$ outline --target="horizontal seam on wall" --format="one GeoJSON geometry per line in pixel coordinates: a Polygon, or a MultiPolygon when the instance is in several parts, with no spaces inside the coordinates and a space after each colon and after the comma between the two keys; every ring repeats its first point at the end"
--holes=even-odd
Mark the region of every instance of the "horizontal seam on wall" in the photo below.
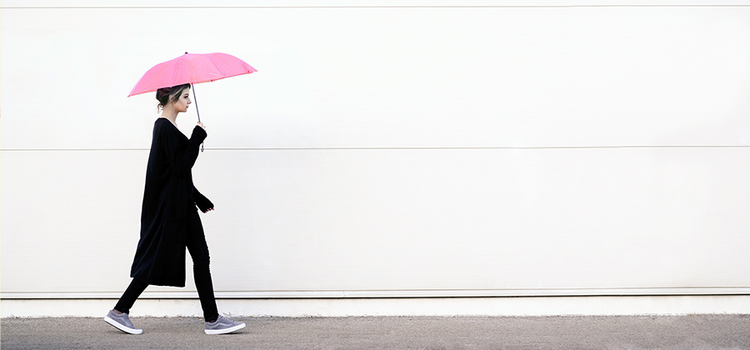
{"type": "Polygon", "coordinates": [[[464,9],[505,8],[704,8],[708,7],[712,8],[733,7],[750,7],[750,5],[724,4],[688,5],[643,4],[641,5],[478,5],[472,6],[450,5],[435,5],[431,6],[427,5],[405,5],[401,6],[395,5],[332,6],[156,6],[152,7],[146,6],[136,6],[132,7],[126,6],[75,6],[63,7],[59,6],[55,7],[13,6],[0,6],[1,9],[44,10],[83,9],[114,9],[118,10],[127,9],[376,9],[380,8],[401,9],[422,8],[431,9],[439,9],[443,8],[450,9],[464,9]]]}
{"type": "MultiPolygon", "coordinates": [[[[532,298],[541,297],[593,297],[616,296],[630,297],[647,296],[673,296],[750,295],[750,289],[741,287],[704,287],[668,288],[600,288],[566,289],[478,290],[471,289],[441,290],[334,290],[308,291],[215,291],[216,299],[391,299],[436,298],[479,298],[522,297],[532,298]]],[[[120,297],[120,292],[29,292],[27,293],[4,293],[0,296],[2,300],[65,299],[88,299],[115,298],[120,297]]],[[[198,297],[195,291],[161,291],[159,292],[147,292],[142,295],[141,299],[194,299],[198,297]]]]}
{"type": "MultiPolygon", "coordinates": [[[[664,149],[687,148],[749,148],[750,145],[679,145],[651,146],[634,146],[534,146],[504,147],[500,146],[496,147],[237,147],[215,148],[206,148],[205,151],[327,151],[370,150],[544,150],[567,149],[664,149]]],[[[91,152],[114,151],[148,151],[148,148],[104,148],[100,149],[90,148],[41,148],[37,149],[31,148],[19,148],[17,149],[2,149],[0,152],[91,152]]]]}

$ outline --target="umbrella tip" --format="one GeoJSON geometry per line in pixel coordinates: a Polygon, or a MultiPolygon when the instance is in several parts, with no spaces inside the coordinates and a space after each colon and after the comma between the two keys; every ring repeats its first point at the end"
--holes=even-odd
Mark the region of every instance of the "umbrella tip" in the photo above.
{"type": "Polygon", "coordinates": [[[185,54],[188,54],[188,52],[185,52],[185,54]]]}

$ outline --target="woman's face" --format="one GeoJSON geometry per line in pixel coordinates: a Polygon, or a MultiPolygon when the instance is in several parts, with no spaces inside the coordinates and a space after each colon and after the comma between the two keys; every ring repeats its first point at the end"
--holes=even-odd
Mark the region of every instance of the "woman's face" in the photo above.
{"type": "Polygon", "coordinates": [[[183,112],[183,113],[187,111],[189,105],[192,103],[190,99],[190,89],[188,88],[182,91],[178,99],[172,103],[173,106],[177,112],[183,112]]]}

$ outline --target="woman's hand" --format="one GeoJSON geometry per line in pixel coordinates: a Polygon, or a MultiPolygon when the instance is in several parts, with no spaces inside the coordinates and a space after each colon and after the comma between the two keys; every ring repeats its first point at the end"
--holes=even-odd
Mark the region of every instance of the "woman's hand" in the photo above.
{"type": "Polygon", "coordinates": [[[206,130],[206,128],[202,122],[197,122],[197,126],[201,127],[204,130],[206,130]]]}

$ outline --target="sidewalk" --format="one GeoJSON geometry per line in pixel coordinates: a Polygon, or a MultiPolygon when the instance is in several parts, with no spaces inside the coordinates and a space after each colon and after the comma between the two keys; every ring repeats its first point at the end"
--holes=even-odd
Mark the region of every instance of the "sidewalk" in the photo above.
{"type": "Polygon", "coordinates": [[[132,318],[135,326],[144,329],[144,334],[137,336],[123,334],[100,319],[88,318],[1,319],[0,347],[4,350],[17,349],[297,349],[681,349],[750,349],[750,315],[696,315],[692,316],[534,317],[370,317],[322,318],[235,318],[247,323],[247,327],[234,335],[210,336],[203,334],[203,321],[197,318],[132,318]]]}

